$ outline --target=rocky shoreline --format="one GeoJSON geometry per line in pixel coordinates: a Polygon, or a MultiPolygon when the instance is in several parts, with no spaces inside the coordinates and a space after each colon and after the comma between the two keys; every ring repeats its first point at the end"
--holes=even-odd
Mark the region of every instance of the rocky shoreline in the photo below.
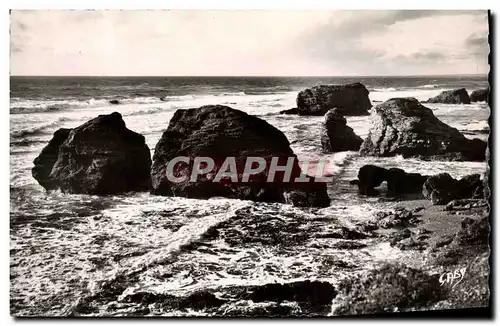
{"type": "MultiPolygon", "coordinates": [[[[335,187],[345,189],[361,203],[374,201],[378,211],[369,218],[344,225],[337,224],[333,213],[322,214],[336,200],[327,195],[332,184],[280,184],[264,183],[270,171],[258,173],[251,184],[212,183],[207,180],[174,184],[166,180],[165,164],[177,156],[244,157],[296,157],[283,133],[263,120],[226,106],[217,105],[177,111],[157,144],[152,160],[143,136],[127,129],[119,112],[100,116],[74,129],[59,129],[34,162],[33,177],[47,190],[59,189],[64,192],[103,195],[121,194],[133,191],[149,191],[156,195],[207,199],[218,196],[262,203],[288,203],[310,212],[310,218],[301,220],[280,210],[256,212],[249,208],[239,209],[233,217],[210,228],[199,238],[180,248],[178,254],[210,253],[219,240],[233,247],[260,246],[276,254],[293,256],[309,248],[319,261],[314,272],[316,279],[296,280],[286,283],[220,286],[192,293],[174,294],[126,290],[143,281],[142,271],[111,280],[97,293],[81,299],[67,314],[72,316],[105,315],[189,315],[196,314],[213,316],[314,316],[364,314],[450,308],[483,307],[489,303],[489,191],[488,176],[473,175],[457,180],[448,175],[424,176],[382,167],[361,168],[356,182],[335,180],[335,187]],[[322,256],[321,251],[350,250],[355,255],[368,255],[371,265],[344,262],[336,257],[322,256]],[[398,252],[406,263],[369,255],[381,247],[398,252]],[[466,269],[459,285],[445,275],[466,269]],[[378,188],[387,183],[387,195],[378,188]],[[343,271],[342,277],[335,271],[343,271]]],[[[437,119],[429,109],[413,98],[391,99],[372,108],[366,88],[359,83],[307,89],[298,94],[296,112],[300,115],[325,115],[320,142],[325,153],[359,149],[362,155],[378,157],[399,155],[432,160],[485,161],[487,143],[478,139],[470,140],[458,131],[437,119]],[[364,141],[347,125],[344,115],[368,115],[372,111],[373,126],[364,141]]],[[[446,101],[448,96],[465,103],[463,91],[447,93],[429,102],[446,101]]],[[[168,261],[167,279],[184,268],[180,264],[168,261]]],[[[303,172],[297,164],[291,173],[296,176],[303,172]]],[[[297,271],[296,279],[304,276],[297,271]]]]}

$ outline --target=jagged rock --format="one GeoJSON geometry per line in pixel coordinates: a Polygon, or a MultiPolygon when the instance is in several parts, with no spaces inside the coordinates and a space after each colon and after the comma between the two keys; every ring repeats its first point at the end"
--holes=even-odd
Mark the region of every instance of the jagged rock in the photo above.
{"type": "Polygon", "coordinates": [[[481,89],[473,91],[470,95],[470,98],[471,102],[488,102],[489,100],[488,98],[489,92],[488,88],[484,88],[486,89],[481,89]]]}
{"type": "Polygon", "coordinates": [[[326,192],[326,184],[318,182],[293,182],[301,173],[297,158],[290,147],[290,143],[283,133],[265,121],[241,111],[220,105],[208,105],[200,108],[176,111],[155,149],[151,173],[153,194],[181,196],[191,198],[223,197],[266,202],[285,202],[285,193],[295,192],[295,203],[321,207],[328,206],[330,202],[326,192]],[[273,182],[267,182],[272,157],[277,157],[279,166],[285,166],[288,159],[295,159],[291,172],[290,182],[283,181],[284,172],[277,172],[273,182]],[[211,173],[202,174],[192,181],[190,179],[195,157],[209,157],[216,161],[211,173]],[[265,160],[266,166],[263,171],[250,176],[248,182],[242,182],[241,178],[248,157],[259,157],[265,160]],[[238,176],[237,180],[226,178],[214,182],[214,178],[221,169],[223,164],[230,157],[234,157],[238,176]],[[179,156],[191,158],[188,163],[176,164],[173,176],[186,178],[175,183],[167,177],[167,163],[179,156]]]}
{"type": "Polygon", "coordinates": [[[488,216],[484,216],[477,219],[468,217],[464,217],[461,222],[461,228],[456,234],[453,241],[455,243],[458,245],[465,246],[465,245],[469,246],[474,245],[487,246],[489,242],[488,242],[490,230],[488,216]]]}
{"type": "Polygon", "coordinates": [[[471,100],[467,91],[465,88],[459,88],[461,89],[456,89],[452,90],[444,91],[437,96],[429,99],[427,102],[430,103],[434,103],[457,104],[470,104],[471,100]]]}
{"type": "Polygon", "coordinates": [[[358,151],[363,141],[362,138],[358,136],[354,133],[353,129],[348,126],[345,118],[340,114],[338,109],[331,109],[326,113],[324,122],[322,124],[321,141],[323,152],[329,153],[329,152],[352,151],[358,151]]]}
{"type": "Polygon", "coordinates": [[[435,159],[481,161],[485,161],[486,142],[478,139],[469,140],[456,129],[447,125],[435,117],[432,110],[422,105],[415,98],[393,98],[375,107],[372,111],[373,117],[372,126],[367,137],[362,144],[360,151],[361,155],[369,155],[385,157],[399,155],[406,157],[418,157],[426,159],[435,159]]]}
{"type": "Polygon", "coordinates": [[[280,114],[298,114],[298,110],[297,108],[293,108],[291,109],[279,111],[280,114]]]}
{"type": "Polygon", "coordinates": [[[369,115],[368,111],[372,106],[368,96],[369,92],[363,84],[359,83],[355,83],[344,85],[321,85],[306,89],[298,93],[297,100],[298,115],[324,115],[329,109],[337,108],[342,116],[352,116],[369,115]]]}
{"type": "Polygon", "coordinates": [[[128,129],[119,113],[115,112],[108,115],[101,115],[74,129],[60,129],[55,133],[54,137],[34,161],[35,166],[32,171],[35,179],[48,190],[59,189],[64,192],[102,195],[115,194],[131,191],[147,191],[150,187],[150,170],[151,162],[150,153],[143,136],[128,129]]]}
{"type": "Polygon", "coordinates": [[[454,179],[447,173],[443,173],[429,177],[423,185],[422,193],[424,197],[431,200],[433,204],[438,205],[448,204],[451,201],[455,199],[478,198],[482,198],[483,194],[483,183],[480,179],[480,175],[478,174],[468,175],[459,180],[454,179]]]}
{"type": "Polygon", "coordinates": [[[54,165],[57,160],[59,152],[59,148],[63,142],[67,139],[69,134],[72,129],[64,128],[60,128],[53,134],[53,138],[49,141],[48,145],[44,147],[38,157],[35,158],[34,162],[34,166],[32,169],[32,175],[39,183],[42,186],[46,189],[53,189],[56,187],[55,180],[50,179],[50,174],[54,165]]]}

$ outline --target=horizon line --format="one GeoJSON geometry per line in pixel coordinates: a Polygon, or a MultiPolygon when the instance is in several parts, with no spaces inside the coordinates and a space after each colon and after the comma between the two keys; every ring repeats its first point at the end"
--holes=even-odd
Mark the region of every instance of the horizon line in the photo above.
{"type": "Polygon", "coordinates": [[[233,77],[239,78],[243,77],[260,78],[270,77],[279,78],[296,78],[305,77],[328,78],[338,78],[371,77],[418,77],[429,76],[444,77],[467,76],[489,76],[489,72],[487,73],[479,73],[469,74],[465,73],[459,74],[428,74],[406,75],[16,75],[10,74],[9,77],[101,77],[99,78],[108,77],[156,77],[175,78],[198,77],[215,78],[213,77],[229,78],[233,77]]]}

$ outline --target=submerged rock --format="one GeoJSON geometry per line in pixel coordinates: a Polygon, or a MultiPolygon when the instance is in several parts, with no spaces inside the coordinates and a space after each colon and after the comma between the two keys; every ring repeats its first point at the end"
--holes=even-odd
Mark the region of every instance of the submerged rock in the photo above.
{"type": "Polygon", "coordinates": [[[151,173],[153,193],[160,195],[200,198],[223,197],[266,202],[285,202],[285,194],[289,192],[294,193],[291,203],[299,205],[323,207],[329,205],[330,201],[326,192],[326,184],[316,182],[294,182],[301,173],[297,158],[290,147],[290,143],[283,133],[265,121],[241,111],[220,105],[208,105],[200,108],[176,111],[155,149],[151,173]],[[201,174],[191,180],[195,157],[208,157],[213,159],[215,163],[211,173],[201,174]],[[260,172],[251,175],[247,181],[241,180],[248,157],[256,157],[265,160],[265,168],[260,172]],[[283,179],[285,172],[277,172],[272,182],[267,182],[272,158],[278,159],[278,166],[285,166],[288,160],[293,160],[289,182],[283,179]],[[238,175],[236,179],[227,177],[215,181],[215,176],[220,172],[228,171],[224,163],[228,158],[234,158],[234,167],[238,175]],[[167,163],[180,156],[186,157],[188,162],[177,164],[173,172],[174,176],[183,179],[173,183],[167,176],[167,163]]]}
{"type": "Polygon", "coordinates": [[[430,103],[434,103],[455,104],[470,104],[471,100],[467,91],[465,88],[459,88],[461,89],[457,89],[445,91],[441,92],[438,96],[431,98],[426,102],[430,103]]]}
{"type": "Polygon", "coordinates": [[[359,83],[342,85],[321,85],[306,89],[298,93],[297,100],[298,115],[324,115],[329,109],[337,108],[339,113],[344,116],[352,116],[369,115],[368,111],[372,106],[368,96],[369,92],[363,84],[359,83]]]}
{"type": "Polygon", "coordinates": [[[358,151],[363,141],[362,138],[355,134],[352,128],[349,127],[345,118],[340,114],[338,109],[330,109],[325,116],[325,120],[322,125],[321,141],[323,152],[329,153],[329,152],[352,151],[358,151]]]}
{"type": "Polygon", "coordinates": [[[476,174],[468,175],[459,180],[454,179],[447,173],[443,173],[429,177],[423,186],[422,193],[424,197],[431,200],[434,205],[442,205],[447,204],[451,201],[457,199],[461,199],[474,198],[478,199],[484,197],[483,183],[480,179],[480,175],[476,174]]]}
{"type": "Polygon", "coordinates": [[[473,91],[470,95],[470,98],[471,102],[488,102],[489,100],[488,98],[489,92],[488,88],[484,88],[486,89],[481,89],[473,91]]]}
{"type": "Polygon", "coordinates": [[[143,136],[126,128],[124,121],[119,113],[115,112],[108,115],[101,115],[74,129],[61,129],[56,132],[53,138],[34,161],[35,166],[32,171],[34,178],[48,190],[59,189],[64,192],[102,195],[115,194],[131,191],[144,191],[149,190],[151,184],[149,175],[151,163],[150,153],[143,136]]]}
{"type": "Polygon", "coordinates": [[[120,104],[120,101],[118,100],[110,100],[109,102],[110,104],[114,104],[115,105],[120,104]]]}
{"type": "Polygon", "coordinates": [[[385,157],[399,155],[406,157],[417,157],[429,159],[437,159],[479,161],[485,161],[486,142],[478,139],[469,140],[456,129],[444,123],[434,116],[432,110],[422,105],[415,98],[393,98],[373,108],[373,117],[372,126],[367,137],[362,144],[360,151],[361,155],[369,155],[385,157]]]}

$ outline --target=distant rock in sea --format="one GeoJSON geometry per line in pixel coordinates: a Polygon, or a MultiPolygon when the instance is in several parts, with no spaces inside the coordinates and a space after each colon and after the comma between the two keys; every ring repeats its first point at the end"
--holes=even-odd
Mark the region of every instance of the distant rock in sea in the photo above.
{"type": "Polygon", "coordinates": [[[109,103],[115,105],[122,103],[118,100],[110,100],[109,103]]]}
{"type": "Polygon", "coordinates": [[[470,98],[471,102],[488,102],[488,98],[489,92],[488,88],[484,88],[486,89],[481,89],[473,91],[470,95],[470,98]]]}
{"type": "Polygon", "coordinates": [[[132,191],[146,191],[150,189],[150,169],[151,163],[150,152],[143,136],[128,129],[119,113],[115,112],[108,115],[101,115],[74,129],[60,129],[56,131],[53,138],[34,161],[35,166],[32,170],[33,177],[47,190],[60,189],[64,192],[70,193],[104,195],[117,194],[132,191]]]}
{"type": "Polygon", "coordinates": [[[322,125],[321,137],[321,141],[323,152],[330,153],[330,152],[351,151],[358,151],[363,141],[363,139],[354,133],[353,129],[347,125],[346,119],[340,114],[338,109],[335,108],[328,111],[325,116],[325,119],[322,125]]]}
{"type": "Polygon", "coordinates": [[[278,113],[282,114],[298,114],[298,110],[297,108],[293,108],[291,109],[283,110],[278,113]]]}
{"type": "Polygon", "coordinates": [[[416,157],[439,160],[485,161],[486,142],[478,139],[468,139],[456,129],[444,123],[435,117],[432,110],[422,105],[414,98],[393,98],[375,107],[372,111],[373,116],[371,129],[360,150],[360,154],[385,157],[399,155],[406,157],[416,157]]]}
{"type": "Polygon", "coordinates": [[[437,96],[429,99],[426,103],[433,103],[456,104],[470,104],[471,100],[467,91],[465,88],[459,88],[461,89],[456,89],[452,90],[444,91],[437,96]]]}
{"type": "MultiPolygon", "coordinates": [[[[153,193],[160,195],[199,198],[223,197],[266,202],[285,202],[285,192],[288,201],[297,206],[328,206],[330,202],[324,183],[304,183],[266,182],[269,171],[268,167],[272,157],[280,158],[280,165],[285,165],[288,158],[294,158],[295,161],[290,180],[294,180],[301,172],[298,162],[285,135],[267,122],[244,112],[220,105],[209,105],[194,109],[180,109],[175,112],[167,128],[155,148],[151,173],[153,193]],[[188,178],[179,182],[173,182],[167,178],[166,166],[169,161],[178,156],[184,156],[192,158],[202,156],[214,159],[215,166],[211,175],[202,174],[192,181],[188,178]],[[265,158],[267,165],[266,169],[251,176],[249,182],[233,181],[215,183],[212,179],[221,168],[221,163],[229,157],[235,157],[238,174],[241,174],[248,157],[256,157],[265,158]]],[[[178,164],[174,172],[177,176],[190,175],[194,164],[193,159],[186,164],[178,164]]]]}
{"type": "Polygon", "coordinates": [[[339,113],[344,116],[356,116],[369,115],[368,111],[372,106],[368,96],[369,92],[363,84],[359,83],[342,85],[321,85],[300,91],[297,97],[297,106],[299,115],[324,115],[329,109],[337,108],[339,113]]]}

